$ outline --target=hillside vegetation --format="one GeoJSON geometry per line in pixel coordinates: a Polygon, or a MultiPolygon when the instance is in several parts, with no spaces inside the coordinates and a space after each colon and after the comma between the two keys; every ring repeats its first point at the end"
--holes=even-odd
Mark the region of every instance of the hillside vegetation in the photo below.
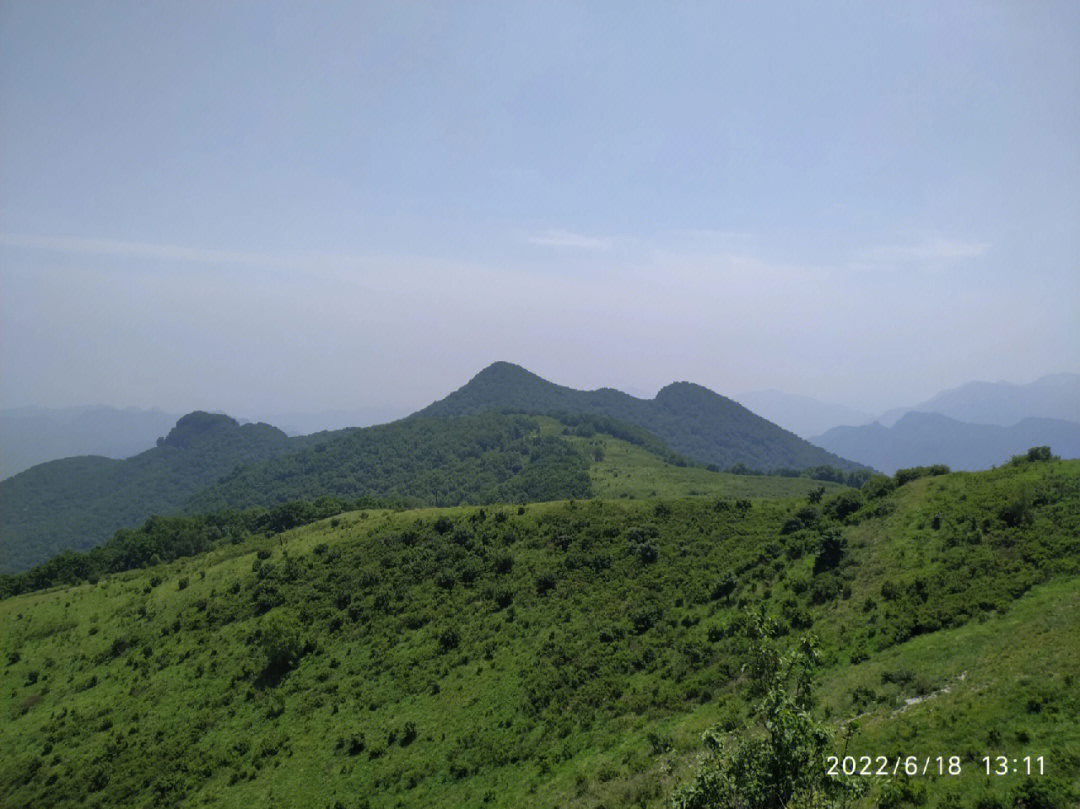
{"type": "Polygon", "coordinates": [[[579,391],[551,383],[514,364],[497,362],[482,371],[465,386],[418,412],[418,416],[446,416],[496,411],[550,414],[589,414],[609,417],[644,429],[654,434],[673,450],[700,463],[726,468],[739,464],[766,471],[785,467],[799,470],[821,465],[835,466],[850,472],[861,466],[815,446],[755,414],[738,403],[693,383],[679,382],[664,387],[653,400],[638,399],[616,390],[579,391]]]}
{"type": "MultiPolygon", "coordinates": [[[[0,572],[18,572],[67,550],[83,551],[101,544],[120,528],[133,528],[152,515],[202,514],[280,505],[295,500],[313,501],[321,497],[388,500],[416,506],[532,502],[593,496],[597,481],[614,479],[611,474],[589,475],[590,466],[599,464],[597,449],[585,440],[598,435],[611,442],[616,456],[657,478],[647,489],[640,486],[646,478],[625,476],[617,486],[598,484],[610,496],[671,495],[692,492],[762,496],[803,493],[812,487],[808,479],[785,484],[752,477],[740,482],[695,466],[644,429],[606,417],[585,415],[553,418],[496,413],[445,418],[417,417],[371,428],[356,428],[292,438],[267,425],[240,425],[226,416],[197,413],[184,417],[158,447],[124,461],[95,458],[74,458],[42,465],[1,483],[0,572]],[[619,446],[635,448],[628,456],[619,446]]],[[[809,471],[835,477],[835,468],[809,471]]]]}
{"type": "Polygon", "coordinates": [[[662,806],[692,776],[705,728],[740,731],[750,715],[742,677],[744,617],[763,610],[776,618],[782,646],[809,630],[818,636],[823,657],[816,716],[836,728],[836,753],[964,757],[960,777],[864,778],[866,790],[848,806],[1068,807],[1080,793],[1080,664],[1075,622],[1080,594],[1080,463],[1033,460],[977,474],[937,474],[931,469],[869,481],[862,492],[844,488],[776,501],[698,497],[572,501],[525,505],[351,512],[270,537],[249,536],[194,557],[1,601],[0,801],[4,806],[259,805],[335,807],[541,806],[576,807],[662,806]],[[986,776],[981,755],[1044,756],[1046,776],[986,776]]]}
{"type": "Polygon", "coordinates": [[[314,499],[321,496],[403,498],[419,504],[535,500],[589,496],[587,463],[560,435],[540,435],[536,419],[497,415],[433,421],[426,419],[291,438],[269,425],[239,425],[228,417],[196,413],[185,416],[159,446],[126,461],[79,457],[41,465],[0,483],[4,506],[0,519],[0,570],[11,572],[29,567],[65,550],[85,550],[101,543],[120,528],[135,526],[152,515],[187,514],[274,505],[297,499],[314,499]]]}
{"type": "Polygon", "coordinates": [[[242,464],[263,460],[289,451],[290,441],[284,433],[266,424],[242,425],[226,416],[197,412],[185,415],[156,447],[124,460],[90,457],[69,458],[41,464],[0,482],[0,572],[23,570],[67,549],[83,550],[101,542],[120,527],[132,526],[152,515],[182,511],[186,501],[201,489],[242,464]]]}

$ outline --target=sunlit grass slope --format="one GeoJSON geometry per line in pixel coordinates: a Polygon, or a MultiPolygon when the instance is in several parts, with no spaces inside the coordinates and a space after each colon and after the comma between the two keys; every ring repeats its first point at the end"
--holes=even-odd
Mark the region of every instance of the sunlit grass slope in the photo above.
{"type": "Polygon", "coordinates": [[[591,439],[573,439],[584,455],[591,460],[589,471],[594,496],[604,499],[696,496],[701,495],[740,498],[776,498],[805,496],[812,490],[823,487],[831,493],[843,488],[835,483],[818,481],[803,477],[792,478],[776,476],[742,475],[712,471],[700,466],[678,466],[638,446],[607,436],[591,439]]]}
{"type": "Polygon", "coordinates": [[[822,640],[821,710],[832,722],[859,721],[847,751],[867,755],[965,756],[964,775],[888,786],[876,781],[861,805],[1012,806],[1026,788],[1063,802],[1075,783],[1080,751],[1076,620],[1080,586],[1080,462],[1020,464],[985,473],[924,478],[889,491],[826,493],[819,502],[696,496],[386,512],[354,512],[281,535],[70,588],[0,600],[0,806],[504,806],[575,807],[660,806],[692,770],[701,731],[718,723],[734,729],[746,714],[740,683],[741,642],[735,628],[740,612],[763,608],[777,616],[787,639],[812,628],[822,640]],[[1034,787],[1016,775],[989,779],[979,772],[981,755],[1044,756],[1049,775],[1034,787]]]}

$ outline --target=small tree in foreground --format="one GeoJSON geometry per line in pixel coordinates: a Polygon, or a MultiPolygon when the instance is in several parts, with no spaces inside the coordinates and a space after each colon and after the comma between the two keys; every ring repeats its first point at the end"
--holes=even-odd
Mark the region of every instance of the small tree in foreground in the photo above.
{"type": "Polygon", "coordinates": [[[754,701],[751,724],[733,733],[725,733],[714,727],[702,736],[706,749],[694,780],[678,790],[671,800],[672,809],[825,809],[835,806],[848,788],[846,782],[827,775],[827,757],[833,729],[812,719],[812,673],[819,659],[815,638],[805,635],[791,652],[782,655],[775,644],[775,621],[762,615],[748,615],[743,622],[750,649],[744,670],[749,679],[750,696],[754,701]]]}

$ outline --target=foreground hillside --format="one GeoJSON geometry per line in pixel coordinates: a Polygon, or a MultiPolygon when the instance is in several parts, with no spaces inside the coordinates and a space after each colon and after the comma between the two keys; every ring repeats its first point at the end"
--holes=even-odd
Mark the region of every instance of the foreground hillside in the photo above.
{"type": "Polygon", "coordinates": [[[579,391],[552,383],[516,365],[500,361],[483,370],[465,386],[419,412],[420,416],[449,416],[496,411],[548,414],[566,413],[605,416],[640,427],[658,436],[673,450],[700,463],[727,468],[740,464],[765,471],[783,468],[803,469],[826,464],[850,471],[861,466],[815,446],[755,414],[739,404],[691,382],[678,382],[664,387],[653,400],[642,400],[613,389],[579,391]]]}
{"type": "Polygon", "coordinates": [[[962,776],[867,780],[870,790],[850,806],[1073,806],[1080,787],[1080,656],[1075,621],[1080,601],[1080,462],[1022,462],[992,472],[872,481],[863,488],[782,500],[731,500],[708,497],[599,500],[502,507],[353,512],[267,539],[252,537],[197,557],[1,601],[0,804],[7,806],[275,805],[280,806],[659,806],[693,774],[702,730],[715,725],[738,731],[747,719],[739,617],[762,608],[779,619],[782,644],[809,628],[821,638],[820,716],[837,727],[857,716],[858,728],[837,753],[963,757],[962,776]],[[1046,776],[986,776],[981,756],[1043,756],[1046,776]]]}

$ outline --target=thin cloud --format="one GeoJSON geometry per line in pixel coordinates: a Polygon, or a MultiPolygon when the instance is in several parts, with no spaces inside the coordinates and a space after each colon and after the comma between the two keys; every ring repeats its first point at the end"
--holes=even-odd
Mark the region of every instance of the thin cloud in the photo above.
{"type": "Polygon", "coordinates": [[[113,240],[31,236],[16,234],[1,234],[0,245],[87,255],[102,255],[215,264],[235,264],[252,266],[267,265],[281,266],[291,262],[279,256],[241,251],[231,251],[113,240]]]}
{"type": "Polygon", "coordinates": [[[963,259],[976,257],[986,252],[991,245],[986,242],[976,242],[951,239],[935,238],[911,245],[880,245],[870,250],[866,257],[867,263],[884,262],[937,262],[963,259]]]}
{"type": "Polygon", "coordinates": [[[613,245],[613,240],[609,238],[590,237],[564,230],[548,230],[544,234],[527,238],[530,243],[553,247],[592,250],[610,250],[613,245]]]}

